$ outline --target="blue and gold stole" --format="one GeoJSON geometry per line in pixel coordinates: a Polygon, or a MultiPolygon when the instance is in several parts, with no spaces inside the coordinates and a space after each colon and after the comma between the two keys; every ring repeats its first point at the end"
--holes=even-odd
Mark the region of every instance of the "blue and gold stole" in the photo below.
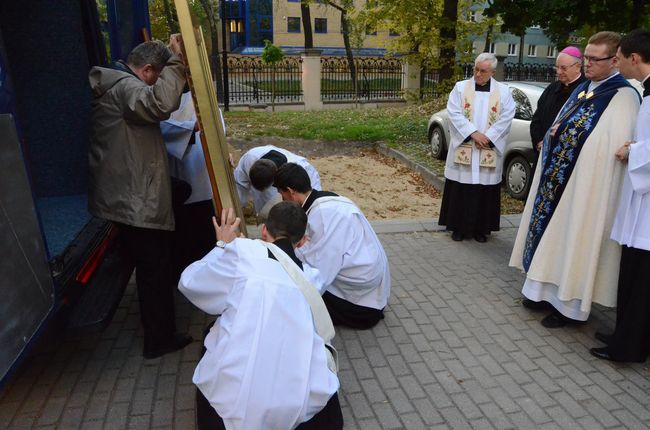
{"type": "Polygon", "coordinates": [[[614,95],[620,87],[631,86],[620,74],[611,78],[597,87],[593,92],[587,92],[590,81],[586,81],[576,88],[556,119],[555,124],[560,124],[554,136],[550,136],[548,130],[544,138],[541,163],[538,168],[542,168],[540,181],[534,202],[523,254],[523,268],[528,271],[537,247],[560,200],[578,159],[581,149],[614,95]]]}

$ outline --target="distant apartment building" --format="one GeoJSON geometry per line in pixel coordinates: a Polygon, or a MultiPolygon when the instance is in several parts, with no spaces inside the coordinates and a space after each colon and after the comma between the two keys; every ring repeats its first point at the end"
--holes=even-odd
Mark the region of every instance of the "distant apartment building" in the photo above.
{"type": "MultiPolygon", "coordinates": [[[[248,54],[259,54],[264,46],[263,40],[269,40],[280,47],[288,54],[296,54],[304,51],[304,32],[301,19],[300,0],[225,0],[225,17],[227,25],[229,48],[231,52],[248,54]]],[[[317,0],[310,7],[314,48],[321,49],[324,55],[345,55],[340,11],[317,0]]],[[[532,27],[526,32],[524,50],[524,63],[553,64],[557,53],[555,47],[540,28],[532,27]]],[[[381,30],[367,29],[362,48],[355,49],[355,55],[383,55],[390,40],[399,35],[389,30],[381,30]]],[[[507,33],[495,33],[488,51],[507,57],[506,62],[518,62],[520,37],[507,33]]],[[[485,36],[475,38],[473,44],[474,52],[478,53],[483,51],[485,44],[485,36]]],[[[472,12],[466,19],[478,20],[482,18],[479,12],[472,12]]],[[[355,0],[355,4],[359,7],[365,6],[366,0],[355,0]]]]}

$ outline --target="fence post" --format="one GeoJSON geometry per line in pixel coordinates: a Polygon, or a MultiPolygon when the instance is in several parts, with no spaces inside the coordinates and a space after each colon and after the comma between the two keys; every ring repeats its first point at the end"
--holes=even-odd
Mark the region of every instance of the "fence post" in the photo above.
{"type": "Polygon", "coordinates": [[[502,55],[496,55],[498,62],[494,77],[497,81],[501,82],[505,81],[505,61],[507,57],[508,56],[502,55]]]}
{"type": "Polygon", "coordinates": [[[302,59],[302,85],[304,101],[304,107],[306,111],[322,110],[323,104],[321,97],[321,63],[320,50],[311,49],[301,55],[302,59]]]}
{"type": "Polygon", "coordinates": [[[414,64],[405,59],[402,63],[402,83],[401,88],[403,92],[403,96],[405,100],[413,102],[420,99],[421,82],[420,78],[421,74],[421,68],[419,64],[414,64]]]}

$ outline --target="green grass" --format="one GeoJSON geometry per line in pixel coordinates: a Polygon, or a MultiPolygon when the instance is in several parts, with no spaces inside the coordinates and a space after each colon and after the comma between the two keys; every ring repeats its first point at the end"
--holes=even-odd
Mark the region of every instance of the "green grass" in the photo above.
{"type": "MultiPolygon", "coordinates": [[[[445,162],[431,158],[428,142],[427,129],[428,120],[432,113],[444,108],[445,100],[438,99],[427,103],[397,107],[358,110],[347,109],[311,112],[226,112],[225,117],[229,136],[243,138],[270,136],[310,140],[365,142],[374,143],[380,141],[412,158],[442,176],[445,162]]],[[[502,196],[502,214],[521,213],[524,203],[511,198],[503,191],[502,196]]]]}

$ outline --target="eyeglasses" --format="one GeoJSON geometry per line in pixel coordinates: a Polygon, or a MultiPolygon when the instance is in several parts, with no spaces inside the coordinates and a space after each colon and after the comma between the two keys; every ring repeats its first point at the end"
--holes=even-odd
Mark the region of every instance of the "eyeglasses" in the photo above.
{"type": "Polygon", "coordinates": [[[605,58],[600,58],[588,56],[583,56],[585,63],[590,62],[592,63],[599,62],[611,59],[615,57],[615,55],[611,55],[613,56],[603,57],[605,58]]]}
{"type": "Polygon", "coordinates": [[[557,70],[564,72],[565,72],[571,67],[572,67],[577,64],[580,64],[580,62],[575,62],[571,64],[564,66],[554,66],[554,69],[557,70]]]}

